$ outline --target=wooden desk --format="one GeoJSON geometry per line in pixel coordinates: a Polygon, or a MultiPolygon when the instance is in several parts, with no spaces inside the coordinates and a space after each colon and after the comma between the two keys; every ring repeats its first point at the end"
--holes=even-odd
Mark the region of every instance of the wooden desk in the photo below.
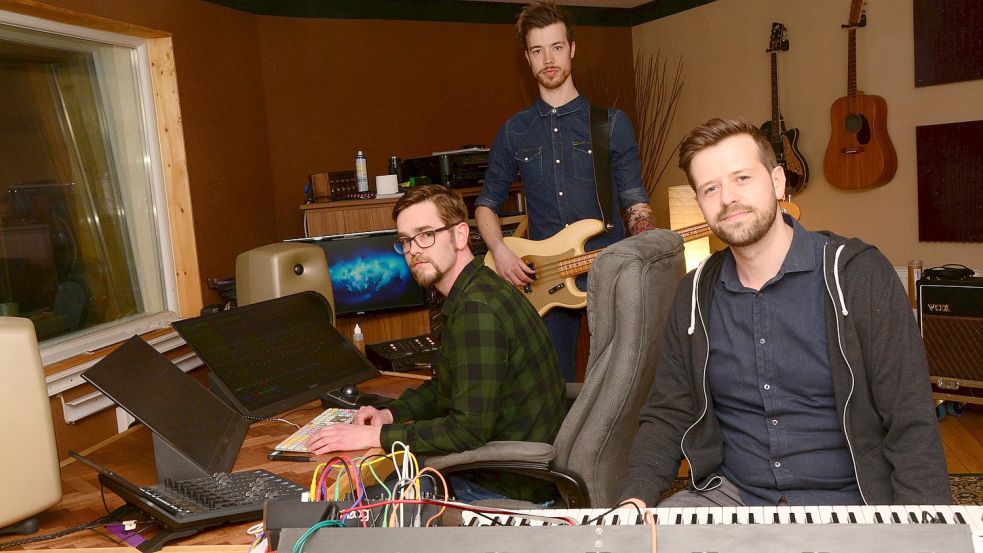
{"type": "MultiPolygon", "coordinates": [[[[60,503],[39,516],[41,527],[35,535],[41,535],[89,522],[106,514],[97,474],[73,458],[61,463],[63,497],[60,503]]],[[[138,486],[156,483],[156,477],[151,432],[141,424],[81,453],[110,468],[138,486]]],[[[279,462],[269,461],[266,456],[273,447],[296,429],[283,423],[262,421],[252,424],[232,470],[266,469],[305,486],[309,485],[316,463],[279,462]]],[[[244,532],[257,521],[210,528],[192,536],[169,543],[177,546],[200,545],[236,545],[241,547],[195,550],[215,553],[227,551],[246,551],[253,538],[244,532]]],[[[24,549],[101,548],[128,549],[113,543],[107,536],[90,531],[83,531],[57,539],[26,545],[24,549]]],[[[395,397],[406,389],[420,385],[420,380],[383,376],[360,385],[362,391],[395,397]]],[[[284,418],[303,425],[321,411],[319,402],[311,402],[287,414],[284,418]]],[[[107,489],[104,498],[111,511],[125,503],[107,489]]],[[[0,543],[17,540],[19,536],[2,536],[0,543]]],[[[350,456],[363,455],[364,451],[345,453],[350,456]]],[[[319,461],[326,461],[330,456],[319,456],[319,461]]],[[[181,549],[171,548],[172,553],[181,549]]]]}

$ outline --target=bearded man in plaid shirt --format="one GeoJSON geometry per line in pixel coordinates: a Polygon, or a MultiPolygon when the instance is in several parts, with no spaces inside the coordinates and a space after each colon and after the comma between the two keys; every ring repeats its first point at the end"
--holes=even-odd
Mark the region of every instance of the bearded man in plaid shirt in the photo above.
{"type": "MultiPolygon", "coordinates": [[[[308,443],[308,449],[317,453],[379,447],[389,448],[394,441],[406,442],[416,454],[445,454],[474,449],[492,441],[552,442],[565,415],[564,383],[557,368],[556,356],[543,322],[533,307],[514,286],[499,277],[470,252],[466,207],[460,195],[444,186],[432,185],[411,189],[394,205],[393,216],[399,235],[394,247],[404,255],[415,280],[424,288],[432,286],[447,297],[442,310],[444,321],[435,379],[407,392],[381,409],[361,406],[352,425],[333,425],[317,432],[308,443]]],[[[471,473],[450,478],[456,497],[464,501],[506,497],[544,503],[556,493],[553,486],[517,475],[498,473],[471,473]]]]}

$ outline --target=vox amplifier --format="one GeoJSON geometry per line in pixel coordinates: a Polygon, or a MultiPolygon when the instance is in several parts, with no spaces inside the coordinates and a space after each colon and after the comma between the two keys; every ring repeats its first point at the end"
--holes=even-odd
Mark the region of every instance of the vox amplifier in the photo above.
{"type": "Polygon", "coordinates": [[[918,317],[932,379],[939,389],[954,390],[962,386],[983,388],[983,278],[972,277],[957,280],[921,279],[917,282],[918,300],[918,317]]]}

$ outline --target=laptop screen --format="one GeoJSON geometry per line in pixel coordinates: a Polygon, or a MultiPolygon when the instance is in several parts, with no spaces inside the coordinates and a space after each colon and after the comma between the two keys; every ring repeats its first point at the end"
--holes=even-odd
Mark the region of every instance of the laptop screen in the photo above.
{"type": "Polygon", "coordinates": [[[83,378],[149,428],[161,439],[206,473],[229,472],[232,467],[240,449],[249,425],[247,420],[216,397],[141,338],[134,336],[82,374],[83,378]]]}
{"type": "Polygon", "coordinates": [[[198,317],[174,322],[173,326],[211,370],[213,390],[243,415],[259,417],[270,416],[301,405],[346,385],[357,384],[378,376],[378,369],[331,324],[330,306],[325,298],[316,292],[304,292],[198,317]]]}

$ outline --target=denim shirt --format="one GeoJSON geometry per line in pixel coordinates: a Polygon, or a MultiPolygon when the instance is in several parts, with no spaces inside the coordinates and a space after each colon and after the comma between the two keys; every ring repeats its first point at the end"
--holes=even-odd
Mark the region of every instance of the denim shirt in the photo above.
{"type": "MultiPolygon", "coordinates": [[[[587,218],[602,219],[594,184],[592,152],[589,123],[589,102],[581,95],[561,107],[554,108],[540,98],[533,105],[510,118],[499,131],[491,150],[483,188],[475,206],[484,206],[498,213],[498,208],[507,197],[509,188],[520,176],[523,183],[529,222],[529,237],[535,241],[549,238],[571,223],[587,218]]],[[[625,237],[626,233],[620,214],[621,210],[639,203],[648,203],[649,199],[641,181],[637,146],[631,123],[625,113],[609,107],[612,200],[616,214],[613,231],[605,232],[587,243],[588,250],[601,248],[625,237]]],[[[611,219],[611,207],[604,209],[604,220],[611,219]]]]}

